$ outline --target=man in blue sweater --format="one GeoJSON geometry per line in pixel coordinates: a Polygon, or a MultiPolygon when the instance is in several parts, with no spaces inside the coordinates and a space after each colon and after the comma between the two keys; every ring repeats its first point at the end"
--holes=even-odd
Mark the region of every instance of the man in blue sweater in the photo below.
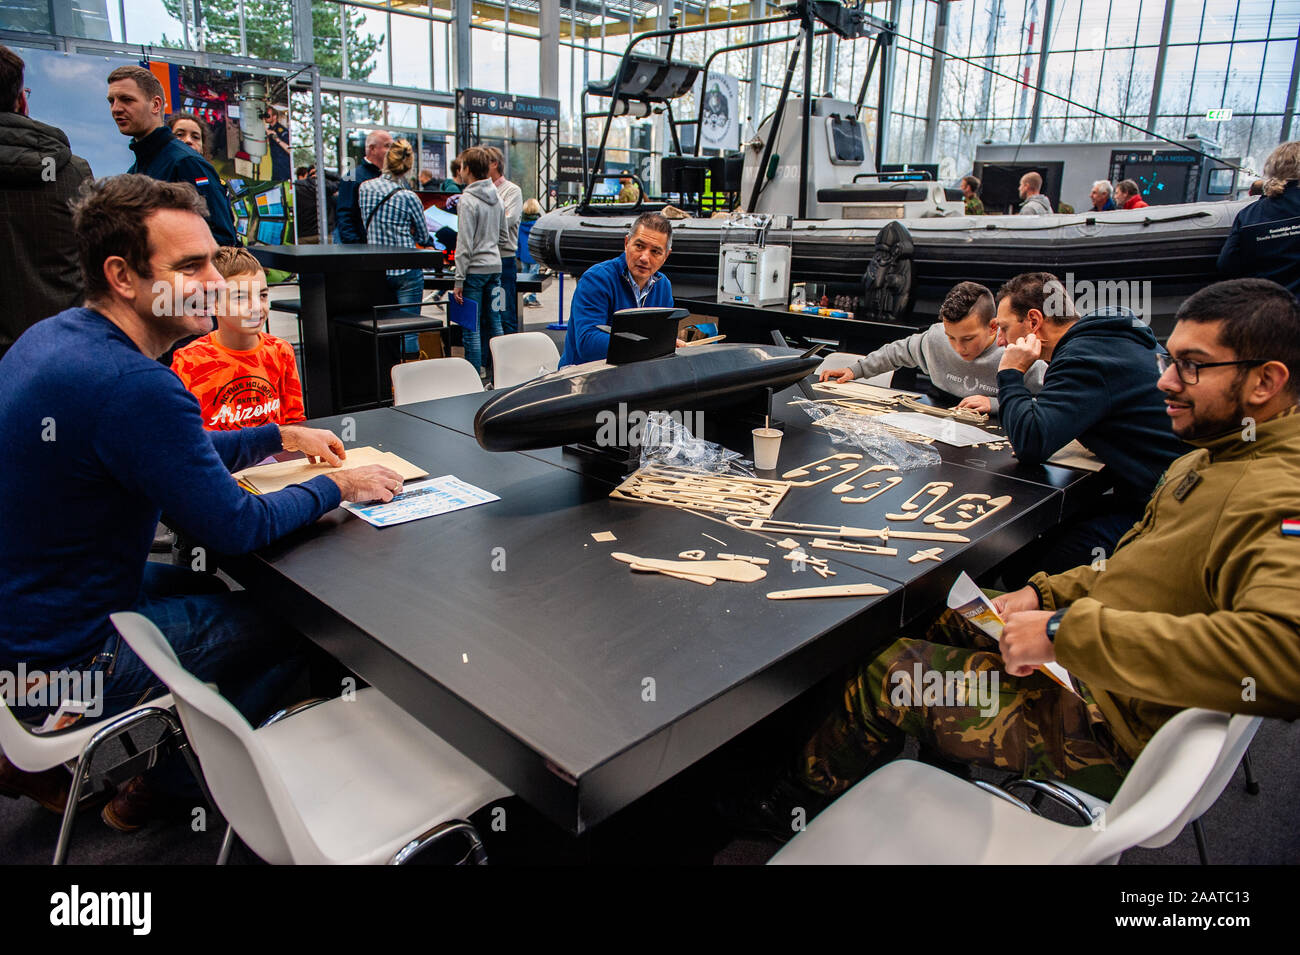
{"type": "MultiPolygon", "coordinates": [[[[146,561],[159,515],[209,553],[243,554],[316,520],[344,500],[390,500],[402,478],[384,467],[341,469],[275,493],[256,496],[242,490],[229,473],[282,450],[299,450],[338,466],[345,455],[341,441],[327,430],[273,425],[228,432],[205,432],[197,401],[157,358],[179,338],[207,330],[225,283],[211,262],[217,247],[203,219],[204,203],[193,187],[129,174],[92,182],[73,210],[86,303],[39,322],[23,334],[0,362],[0,498],[4,511],[0,541],[0,671],[78,672],[96,688],[88,716],[112,716],[160,692],[160,683],[117,635],[107,616],[115,611],[135,609],[157,623],[190,673],[217,686],[254,725],[272,711],[300,667],[300,641],[266,614],[249,592],[230,593],[211,576],[146,561]]],[[[0,757],[0,793],[32,795],[49,808],[60,809],[67,793],[68,772],[22,773],[0,757]]],[[[105,820],[122,829],[138,828],[152,798],[149,785],[133,782],[105,809],[105,820]]],[[[58,708],[27,697],[15,708],[20,718],[39,719],[58,708]]],[[[154,785],[185,783],[170,771],[154,785]]]]}
{"type": "Polygon", "coordinates": [[[175,138],[171,130],[163,121],[164,92],[161,83],[149,70],[136,66],[121,66],[108,75],[108,100],[113,118],[121,133],[133,137],[130,146],[136,158],[128,173],[140,173],[165,182],[187,182],[193,184],[206,203],[205,218],[218,245],[231,246],[242,244],[236,234],[230,201],[214,168],[204,157],[175,138]]]}
{"type": "Polygon", "coordinates": [[[1103,462],[1111,492],[1098,495],[1077,515],[1025,555],[1035,570],[1062,572],[1109,554],[1122,534],[1141,518],[1147,501],[1170,462],[1191,449],[1171,433],[1162,394],[1155,385],[1159,377],[1156,360],[1157,339],[1126,307],[1100,308],[1081,318],[1060,281],[1048,272],[1022,273],[1009,281],[998,291],[999,344],[1006,345],[997,376],[1001,424],[1020,462],[1038,465],[1076,438],[1103,462]],[[1039,358],[1048,363],[1040,392],[1035,396],[1026,385],[1025,375],[1039,358]]]}
{"type": "Polygon", "coordinates": [[[593,266],[581,276],[570,306],[570,320],[560,367],[604,360],[608,352],[610,334],[597,326],[608,326],[615,311],[637,307],[673,307],[674,303],[670,280],[659,271],[671,251],[671,224],[662,214],[650,212],[637,217],[625,238],[625,252],[621,255],[593,266]]]}

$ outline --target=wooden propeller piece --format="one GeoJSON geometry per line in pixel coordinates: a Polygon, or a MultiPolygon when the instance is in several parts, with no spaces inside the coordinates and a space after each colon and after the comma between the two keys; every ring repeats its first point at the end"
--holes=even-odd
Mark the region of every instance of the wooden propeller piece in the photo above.
{"type": "Polygon", "coordinates": [[[1008,495],[990,498],[985,495],[980,495],[988,501],[982,512],[974,516],[966,516],[959,510],[956,516],[964,519],[953,522],[943,521],[941,510],[925,517],[925,522],[944,530],[964,530],[969,528],[1007,507],[1012,501],[1012,497],[1008,495]]]}

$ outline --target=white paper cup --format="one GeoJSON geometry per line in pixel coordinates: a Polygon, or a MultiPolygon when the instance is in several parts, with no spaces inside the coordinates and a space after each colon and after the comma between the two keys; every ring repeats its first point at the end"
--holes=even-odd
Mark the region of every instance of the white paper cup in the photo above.
{"type": "Polygon", "coordinates": [[[777,465],[782,434],[780,430],[769,428],[757,428],[752,431],[754,446],[753,458],[756,470],[773,471],[777,465]]]}

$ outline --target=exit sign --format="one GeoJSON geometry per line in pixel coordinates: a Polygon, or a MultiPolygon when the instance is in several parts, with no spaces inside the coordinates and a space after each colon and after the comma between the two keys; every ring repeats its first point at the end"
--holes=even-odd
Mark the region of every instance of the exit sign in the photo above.
{"type": "Polygon", "coordinates": [[[1232,108],[1218,108],[1206,110],[1205,117],[1206,121],[1225,122],[1231,120],[1233,112],[1232,108]]]}

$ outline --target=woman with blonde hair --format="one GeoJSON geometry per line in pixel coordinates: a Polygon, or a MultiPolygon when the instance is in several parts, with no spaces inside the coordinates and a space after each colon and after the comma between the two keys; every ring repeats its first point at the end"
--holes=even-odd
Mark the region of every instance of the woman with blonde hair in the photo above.
{"type": "MultiPolygon", "coordinates": [[[[413,149],[407,140],[394,140],[388,151],[382,175],[360,184],[358,200],[363,233],[367,243],[411,248],[433,245],[423,207],[417,196],[406,184],[405,178],[412,167],[414,159],[413,149]]],[[[387,269],[387,282],[394,292],[398,305],[417,305],[423,300],[424,284],[422,269],[387,269]]],[[[418,350],[418,335],[411,334],[404,337],[404,351],[418,350]]]]}
{"type": "Polygon", "coordinates": [[[1264,162],[1262,195],[1239,212],[1217,260],[1219,271],[1229,277],[1258,277],[1270,279],[1286,287],[1295,295],[1300,294],[1300,141],[1290,141],[1277,146],[1264,162]]]}

